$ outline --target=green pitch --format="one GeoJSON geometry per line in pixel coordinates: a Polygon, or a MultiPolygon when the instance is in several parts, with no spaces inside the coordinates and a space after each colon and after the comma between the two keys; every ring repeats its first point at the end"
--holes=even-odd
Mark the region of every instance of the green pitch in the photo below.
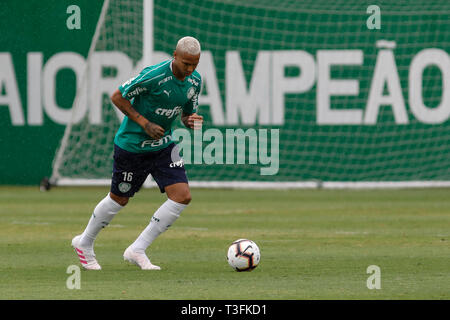
{"type": "Polygon", "coordinates": [[[80,264],[70,245],[73,236],[82,232],[95,206],[108,192],[107,188],[56,188],[43,194],[37,187],[0,187],[0,299],[270,299],[450,299],[450,189],[344,191],[312,190],[266,191],[192,189],[193,201],[171,228],[153,243],[148,252],[152,262],[162,267],[162,271],[142,271],[123,261],[122,252],[146,226],[154,211],[166,198],[155,189],[142,190],[115,218],[110,225],[101,232],[96,242],[96,253],[103,271],[81,271],[81,290],[66,288],[67,267],[80,264]],[[228,245],[237,238],[250,238],[258,244],[261,250],[261,263],[252,273],[237,273],[227,265],[226,256],[228,245]],[[365,272],[370,265],[379,266],[381,273],[381,289],[367,289],[367,279],[372,275],[365,272]]]}

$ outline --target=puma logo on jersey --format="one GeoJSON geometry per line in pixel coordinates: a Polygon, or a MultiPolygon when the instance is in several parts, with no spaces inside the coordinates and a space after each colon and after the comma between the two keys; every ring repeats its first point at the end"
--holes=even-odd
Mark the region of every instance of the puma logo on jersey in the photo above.
{"type": "Polygon", "coordinates": [[[168,98],[170,95],[171,90],[169,91],[163,90],[163,91],[167,96],[168,98]]]}

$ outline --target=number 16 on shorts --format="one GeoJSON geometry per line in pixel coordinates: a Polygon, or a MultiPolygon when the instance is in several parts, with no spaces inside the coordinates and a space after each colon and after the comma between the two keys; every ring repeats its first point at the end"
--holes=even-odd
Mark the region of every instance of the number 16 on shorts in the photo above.
{"type": "Polygon", "coordinates": [[[131,182],[133,178],[133,172],[122,172],[123,176],[123,181],[131,182]]]}
{"type": "Polygon", "coordinates": [[[128,192],[131,188],[131,183],[130,183],[133,179],[133,172],[122,172],[123,176],[123,182],[121,182],[118,186],[119,190],[123,193],[124,193],[128,192]]]}

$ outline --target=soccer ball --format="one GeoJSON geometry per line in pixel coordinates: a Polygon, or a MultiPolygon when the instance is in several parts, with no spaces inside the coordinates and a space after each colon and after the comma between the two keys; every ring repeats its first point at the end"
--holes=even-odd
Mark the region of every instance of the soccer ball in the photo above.
{"type": "Polygon", "coordinates": [[[256,243],[250,240],[246,239],[238,239],[231,244],[228,250],[227,256],[227,260],[229,264],[234,270],[239,271],[251,271],[257,267],[260,261],[260,252],[259,248],[256,243]]]}

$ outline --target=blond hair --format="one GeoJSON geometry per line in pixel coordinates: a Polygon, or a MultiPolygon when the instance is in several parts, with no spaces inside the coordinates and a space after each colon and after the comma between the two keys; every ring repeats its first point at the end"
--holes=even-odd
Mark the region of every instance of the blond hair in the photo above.
{"type": "Polygon", "coordinates": [[[189,54],[192,55],[196,55],[200,54],[201,50],[201,47],[199,41],[193,37],[188,36],[181,38],[178,42],[176,47],[176,51],[180,52],[184,52],[189,54]]]}

